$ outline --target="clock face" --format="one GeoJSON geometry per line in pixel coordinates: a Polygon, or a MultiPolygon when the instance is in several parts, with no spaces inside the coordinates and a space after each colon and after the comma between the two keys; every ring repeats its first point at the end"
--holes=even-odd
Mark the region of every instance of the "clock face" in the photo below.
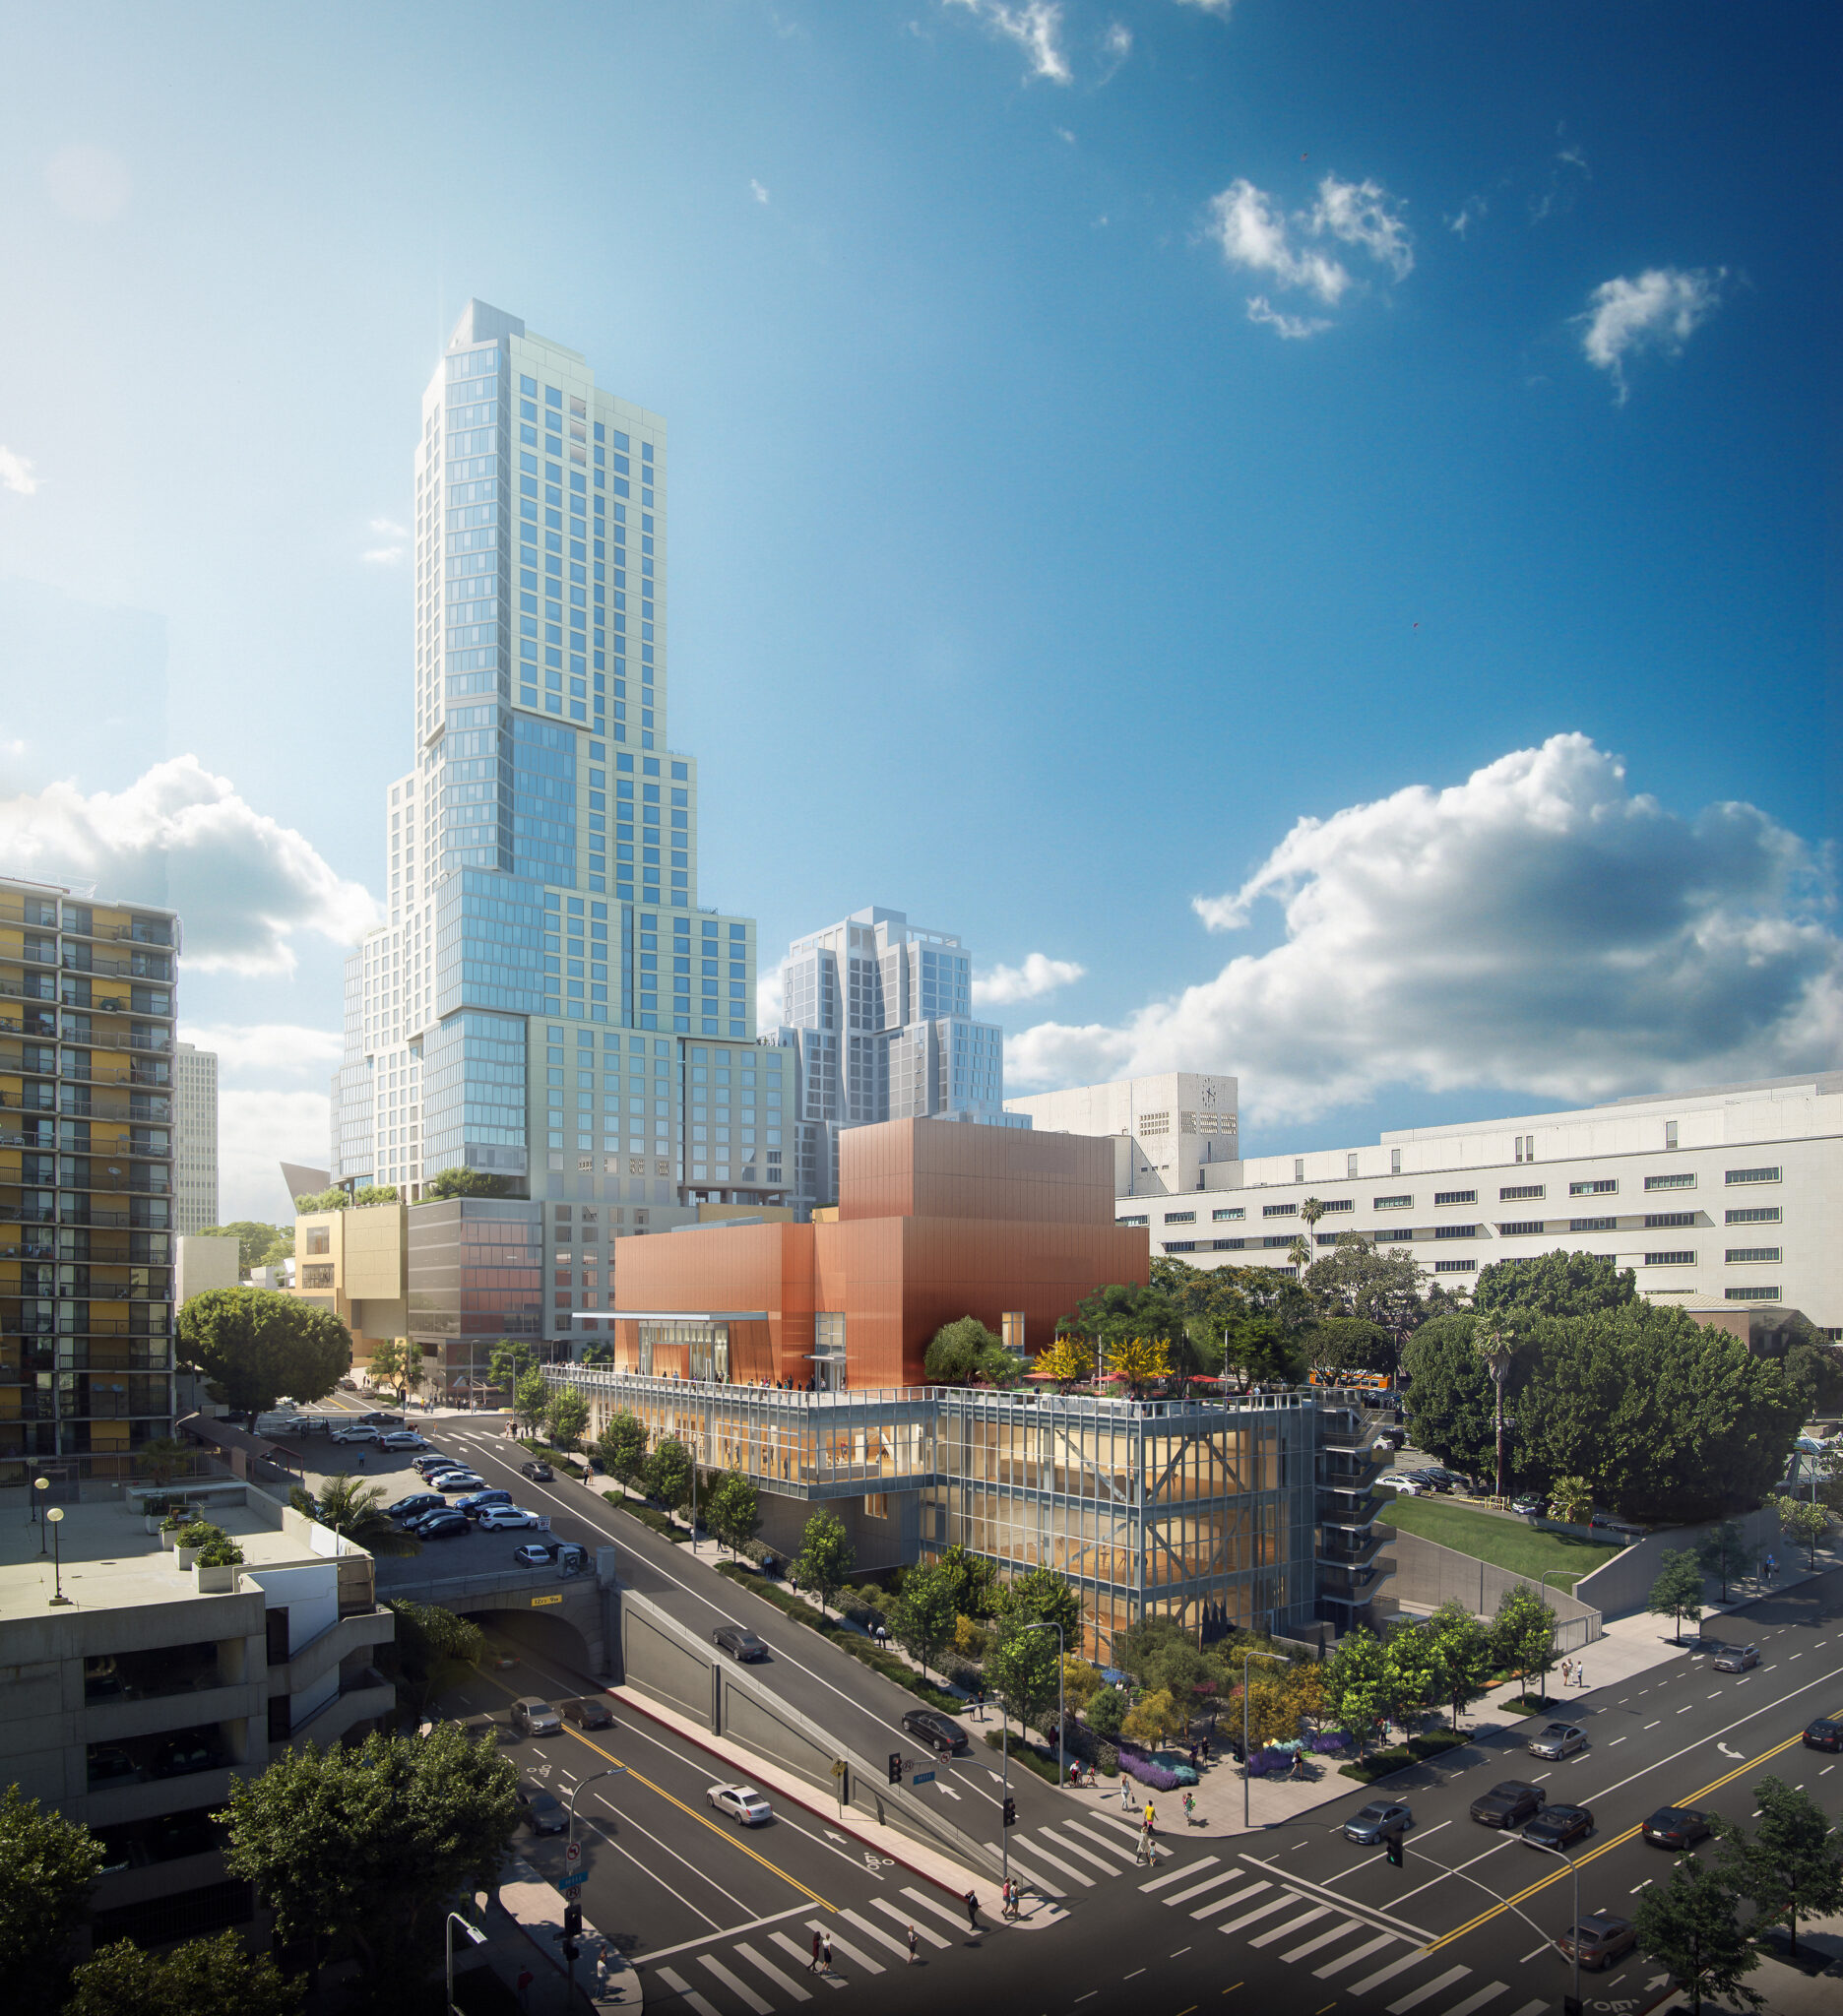
{"type": "Polygon", "coordinates": [[[1216,1102],[1216,1090],[1213,1084],[1205,1086],[1202,1093],[1201,1103],[1205,1108],[1214,1109],[1216,1102]]]}

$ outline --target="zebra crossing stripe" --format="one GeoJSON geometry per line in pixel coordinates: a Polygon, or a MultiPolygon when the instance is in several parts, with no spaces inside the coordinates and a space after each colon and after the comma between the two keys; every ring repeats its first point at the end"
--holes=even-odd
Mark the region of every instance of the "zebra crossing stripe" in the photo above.
{"type": "Polygon", "coordinates": [[[1064,1822],[1069,1832],[1076,1833],[1129,1862],[1136,1861],[1135,1855],[1125,1844],[1087,1826],[1078,1821],[1064,1822]]]}
{"type": "MultiPolygon", "coordinates": [[[[770,1934],[771,1941],[780,1947],[804,1969],[809,1968],[811,1957],[810,1948],[803,1949],[785,1933],[778,1930],[770,1934]]],[[[833,1987],[842,1988],[847,1984],[836,1976],[821,1976],[833,1987]]]]}
{"type": "Polygon", "coordinates": [[[914,1924],[913,1919],[890,1900],[880,1895],[869,1900],[873,1906],[896,1920],[903,1925],[905,1934],[912,1924],[918,1938],[938,1949],[945,1949],[951,1943],[926,1924],[914,1924]]]}
{"type": "Polygon", "coordinates": [[[1052,1880],[1047,1879],[1022,1861],[1013,1850],[1009,1858],[1014,1877],[1021,1877],[1032,1889],[1049,1898],[1058,1900],[1067,1894],[1064,1889],[1052,1880]]]}
{"type": "Polygon", "coordinates": [[[744,1941],[736,1945],[735,1952],[778,1986],[781,1990],[801,2002],[811,1999],[810,1991],[772,1963],[766,1956],[744,1941]]]}
{"type": "Polygon", "coordinates": [[[1046,1845],[1041,1834],[1028,1843],[1032,1853],[1060,1870],[1065,1876],[1085,1887],[1095,1887],[1094,1879],[1056,1857],[1046,1845]]]}
{"type": "Polygon", "coordinates": [[[1306,1943],[1280,1956],[1286,1963],[1295,1963],[1305,1958],[1344,1937],[1361,1925],[1363,1922],[1356,1920],[1347,1920],[1342,1923],[1316,1935],[1306,1943]]]}
{"type": "Polygon", "coordinates": [[[1353,1984],[1349,1992],[1360,1995],[1389,1981],[1420,1962],[1422,1956],[1418,1950],[1414,1950],[1353,1984]]]}
{"type": "Polygon", "coordinates": [[[1065,1836],[1052,1833],[1045,1829],[1042,1836],[1053,1842],[1065,1853],[1079,1858],[1109,1877],[1119,1872],[1111,1864],[1104,1860],[1091,1850],[1068,1841],[1065,1836]]]}
{"type": "Polygon", "coordinates": [[[925,1912],[931,1913],[945,1920],[958,1930],[971,1930],[966,1922],[963,1909],[957,1912],[951,1909],[938,1898],[914,1887],[906,1887],[901,1893],[925,1912]]]}
{"type": "Polygon", "coordinates": [[[1143,1893],[1156,1892],[1176,1881],[1214,1863],[1217,1858],[1213,1857],[1206,1857],[1170,1871],[1139,1886],[1143,1893]]]}
{"type": "Polygon", "coordinates": [[[1467,1967],[1459,1964],[1434,1980],[1421,1985],[1388,2006],[1387,2016],[1406,2016],[1408,2012],[1440,1991],[1464,1979],[1472,1971],[1467,1967]]]}
{"type": "Polygon", "coordinates": [[[1268,1883],[1261,1880],[1244,1889],[1231,1892],[1213,1899],[1197,1908],[1188,1914],[1192,1920],[1202,1922],[1217,1912],[1237,1906],[1273,1887],[1268,1883]]]}
{"type": "Polygon", "coordinates": [[[866,1972],[879,1975],[885,1971],[883,1964],[851,1944],[839,1933],[827,1927],[819,1921],[815,1919],[806,1922],[807,1929],[829,1934],[833,1947],[866,1972]]]}
{"type": "Polygon", "coordinates": [[[867,1937],[879,1943],[906,1963],[909,1957],[907,1944],[863,1918],[849,1908],[842,1910],[840,1915],[867,1937]]]}
{"type": "Polygon", "coordinates": [[[1473,2016],[1475,2012],[1499,1995],[1507,1991],[1506,1984],[1492,1983],[1449,2011],[1445,2012],[1445,2016],[1473,2016]]]}
{"type": "Polygon", "coordinates": [[[718,2012],[710,2001],[691,1987],[688,1982],[671,1969],[660,1968],[657,1977],[675,1991],[694,2012],[696,2016],[718,2016],[718,2012]]]}
{"type": "Polygon", "coordinates": [[[1296,1893],[1284,1893],[1277,1899],[1268,1903],[1218,1928],[1226,1934],[1232,1934],[1260,1920],[1298,1904],[1301,1900],[1296,1893]]]}
{"type": "Polygon", "coordinates": [[[1262,1948],[1275,1943],[1301,1929],[1305,1925],[1329,1915],[1329,1907],[1320,1905],[1314,1907],[1299,1917],[1277,1927],[1269,1929],[1248,1942],[1252,1948],[1262,1948]]]}
{"type": "Polygon", "coordinates": [[[745,2003],[754,2016],[773,2016],[773,2005],[761,1997],[732,1972],[711,1954],[699,1955],[700,1964],[745,2003]]]}
{"type": "Polygon", "coordinates": [[[1233,1883],[1241,1879],[1242,1871],[1231,1868],[1222,1870],[1183,1890],[1175,1892],[1163,1901],[1172,1908],[1180,1905],[1225,1883],[1233,1883]]]}

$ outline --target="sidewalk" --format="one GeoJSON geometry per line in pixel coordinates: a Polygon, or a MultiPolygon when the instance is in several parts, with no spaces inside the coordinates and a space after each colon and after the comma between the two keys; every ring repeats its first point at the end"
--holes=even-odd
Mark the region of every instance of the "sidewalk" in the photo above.
{"type": "Polygon", "coordinates": [[[528,1968],[534,1977],[525,2006],[530,2016],[579,2016],[584,2003],[600,2011],[639,2012],[644,2006],[644,1989],[639,1974],[602,1934],[585,1924],[575,1968],[576,2000],[568,1996],[567,1965],[561,1950],[564,1896],[523,1859],[515,1857],[507,1865],[497,1893],[499,1916],[507,1922],[503,1932],[488,1920],[488,1953],[502,1979],[515,1986],[520,1973],[528,1968]]]}

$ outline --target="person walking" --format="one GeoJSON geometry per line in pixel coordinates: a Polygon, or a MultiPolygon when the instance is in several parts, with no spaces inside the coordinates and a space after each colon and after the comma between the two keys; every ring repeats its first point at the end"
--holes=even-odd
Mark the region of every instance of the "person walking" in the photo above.
{"type": "Polygon", "coordinates": [[[1563,1687],[1571,1685],[1572,1661],[1564,1657],[1560,1663],[1560,1670],[1563,1687]]]}
{"type": "Polygon", "coordinates": [[[919,1955],[919,1946],[918,1933],[912,1922],[907,1928],[908,1964],[912,1966],[918,1963],[919,1955]]]}
{"type": "Polygon", "coordinates": [[[1194,1825],[1194,1795],[1186,1790],[1183,1799],[1183,1809],[1187,1827],[1194,1825]]]}
{"type": "Polygon", "coordinates": [[[824,1932],[821,1973],[829,1977],[833,1970],[833,1959],[832,1938],[829,1930],[824,1932]]]}
{"type": "Polygon", "coordinates": [[[811,1956],[808,1969],[809,1973],[818,1973],[820,1968],[822,1945],[821,1933],[816,1928],[812,1934],[811,1949],[811,1956]]]}
{"type": "Polygon", "coordinates": [[[977,1933],[979,1929],[978,1912],[979,1908],[977,1894],[972,1888],[963,1897],[967,1910],[970,1929],[977,1933]]]}
{"type": "Polygon", "coordinates": [[[1149,1824],[1142,1824],[1135,1846],[1134,1862],[1137,1867],[1142,1860],[1148,1863],[1152,1860],[1151,1832],[1149,1824]]]}

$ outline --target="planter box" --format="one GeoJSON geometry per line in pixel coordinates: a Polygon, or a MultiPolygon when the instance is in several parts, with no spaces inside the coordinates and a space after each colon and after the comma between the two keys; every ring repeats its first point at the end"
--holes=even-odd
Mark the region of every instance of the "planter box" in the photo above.
{"type": "Polygon", "coordinates": [[[160,1526],[155,1528],[160,1540],[162,1551],[172,1552],[175,1548],[177,1529],[160,1526]]]}
{"type": "Polygon", "coordinates": [[[236,1565],[210,1566],[199,1564],[194,1567],[199,1594],[227,1594],[236,1592],[239,1570],[236,1565]]]}
{"type": "Polygon", "coordinates": [[[199,1549],[195,1547],[175,1544],[174,1548],[177,1558],[177,1565],[182,1572],[191,1570],[194,1566],[195,1559],[199,1549]]]}

